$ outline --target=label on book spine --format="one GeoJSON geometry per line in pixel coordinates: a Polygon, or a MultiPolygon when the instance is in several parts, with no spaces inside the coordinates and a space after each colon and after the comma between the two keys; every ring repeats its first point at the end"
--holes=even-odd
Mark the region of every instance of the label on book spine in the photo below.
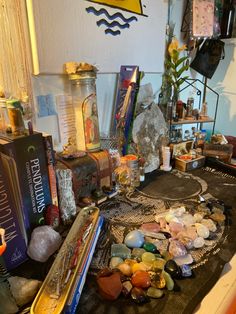
{"type": "Polygon", "coordinates": [[[48,175],[50,190],[52,202],[52,204],[58,206],[57,184],[56,178],[55,167],[54,168],[55,162],[55,158],[53,149],[52,136],[50,135],[43,134],[44,145],[45,149],[46,156],[46,160],[48,171],[48,175]]]}

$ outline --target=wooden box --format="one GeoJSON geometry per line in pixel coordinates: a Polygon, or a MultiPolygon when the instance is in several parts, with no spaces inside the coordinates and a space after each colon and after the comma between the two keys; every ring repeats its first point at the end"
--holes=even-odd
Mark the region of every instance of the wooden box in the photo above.
{"type": "Polygon", "coordinates": [[[184,172],[196,169],[204,166],[205,162],[205,156],[199,155],[197,155],[196,158],[192,159],[193,160],[186,159],[182,159],[178,157],[175,158],[175,168],[181,171],[185,171],[184,172]]]}
{"type": "Polygon", "coordinates": [[[218,158],[222,161],[228,163],[230,163],[233,152],[233,145],[231,144],[207,144],[207,142],[204,146],[203,151],[203,155],[207,156],[208,157],[213,157],[218,158]]]}

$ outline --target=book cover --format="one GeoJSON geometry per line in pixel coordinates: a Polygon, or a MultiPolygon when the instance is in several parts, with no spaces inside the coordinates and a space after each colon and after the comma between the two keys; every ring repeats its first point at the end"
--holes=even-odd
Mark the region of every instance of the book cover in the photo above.
{"type": "Polygon", "coordinates": [[[35,133],[31,135],[19,136],[10,135],[0,137],[0,151],[14,160],[16,165],[19,183],[19,187],[22,204],[22,209],[24,220],[24,224],[26,232],[29,237],[34,227],[44,223],[44,213],[45,207],[51,203],[51,196],[48,177],[48,171],[46,163],[46,159],[42,133],[35,133]]]}
{"type": "Polygon", "coordinates": [[[22,234],[21,230],[17,215],[17,211],[12,196],[12,192],[11,188],[9,184],[8,176],[4,169],[5,169],[0,155],[0,228],[3,228],[5,231],[5,240],[7,244],[7,248],[3,255],[0,258],[0,262],[9,270],[13,269],[26,260],[27,260],[27,256],[26,252],[27,248],[23,233],[22,234]]]}
{"type": "Polygon", "coordinates": [[[44,145],[46,156],[46,160],[48,171],[48,175],[50,190],[52,202],[52,204],[58,206],[58,200],[57,185],[55,167],[55,157],[53,149],[53,145],[52,136],[47,134],[43,134],[44,145]]]}

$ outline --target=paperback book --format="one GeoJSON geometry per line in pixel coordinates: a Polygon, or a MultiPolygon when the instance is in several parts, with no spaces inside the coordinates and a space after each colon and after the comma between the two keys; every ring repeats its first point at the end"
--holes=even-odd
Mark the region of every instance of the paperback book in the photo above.
{"type": "Polygon", "coordinates": [[[27,260],[27,256],[26,252],[27,248],[26,244],[26,240],[21,228],[17,215],[17,210],[15,205],[15,201],[12,196],[12,191],[9,182],[8,177],[4,169],[5,168],[2,160],[2,156],[0,153],[0,228],[3,228],[5,231],[5,240],[7,244],[6,250],[0,258],[0,262],[9,270],[13,269],[26,260],[27,260]]]}
{"type": "Polygon", "coordinates": [[[18,205],[17,207],[20,212],[18,214],[19,220],[21,215],[23,216],[24,228],[29,239],[29,237],[34,227],[44,223],[44,213],[45,207],[51,203],[51,196],[48,177],[48,172],[42,133],[35,133],[31,135],[21,136],[17,137],[13,135],[3,136],[0,137],[0,150],[4,155],[8,156],[8,171],[12,186],[15,186],[14,192],[19,194],[15,196],[18,201],[18,205]],[[15,174],[11,168],[12,163],[15,165],[15,174]]]}

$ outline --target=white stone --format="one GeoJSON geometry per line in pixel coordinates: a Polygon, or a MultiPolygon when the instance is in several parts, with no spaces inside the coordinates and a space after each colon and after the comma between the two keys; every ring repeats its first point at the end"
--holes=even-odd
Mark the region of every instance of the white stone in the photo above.
{"type": "Polygon", "coordinates": [[[209,230],[205,225],[198,223],[195,224],[198,236],[203,238],[205,239],[209,237],[209,230]]]}
{"type": "Polygon", "coordinates": [[[180,266],[185,264],[189,264],[193,263],[193,259],[191,254],[186,254],[186,255],[178,257],[175,257],[174,259],[177,264],[178,265],[180,266]]]}
{"type": "Polygon", "coordinates": [[[216,224],[210,219],[203,219],[201,222],[202,225],[206,226],[209,230],[209,231],[214,232],[217,230],[216,224]]]}
{"type": "Polygon", "coordinates": [[[205,244],[205,242],[203,238],[201,237],[197,237],[194,241],[194,243],[193,244],[195,248],[200,248],[204,246],[205,244]]]}
{"type": "Polygon", "coordinates": [[[54,230],[51,226],[45,226],[40,226],[34,229],[32,233],[31,238],[27,252],[27,253],[31,259],[41,262],[46,262],[49,257],[59,248],[62,242],[62,239],[59,233],[54,230]]]}
{"type": "Polygon", "coordinates": [[[169,211],[170,213],[177,217],[181,217],[186,211],[185,207],[183,206],[181,206],[177,208],[171,208],[169,211]]]}
{"type": "Polygon", "coordinates": [[[13,276],[8,279],[8,280],[10,284],[10,288],[13,296],[19,306],[22,306],[32,301],[33,300],[41,285],[41,282],[37,280],[22,278],[24,277],[13,276]]]}

